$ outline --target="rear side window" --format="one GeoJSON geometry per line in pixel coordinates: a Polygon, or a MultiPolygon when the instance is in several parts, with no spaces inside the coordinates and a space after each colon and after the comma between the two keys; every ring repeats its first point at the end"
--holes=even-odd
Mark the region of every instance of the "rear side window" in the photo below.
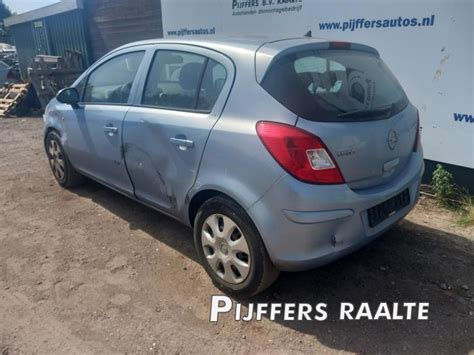
{"type": "Polygon", "coordinates": [[[309,50],[290,54],[276,60],[269,69],[261,83],[262,87],[279,102],[291,111],[303,118],[315,121],[341,121],[379,119],[387,118],[401,111],[408,103],[405,93],[397,81],[379,57],[373,54],[360,51],[336,49],[338,50],[309,50]]]}
{"type": "Polygon", "coordinates": [[[227,75],[225,67],[221,64],[209,58],[203,78],[199,93],[197,108],[199,110],[210,111],[218,97],[226,81],[227,75]]]}
{"type": "Polygon", "coordinates": [[[224,67],[219,63],[213,60],[203,56],[187,52],[163,50],[165,51],[158,51],[154,59],[149,72],[143,95],[142,105],[153,106],[163,108],[204,111],[210,112],[226,80],[226,72],[224,67]]]}
{"type": "Polygon", "coordinates": [[[94,70],[89,76],[84,91],[83,102],[96,103],[127,104],[132,85],[142,59],[145,52],[141,51],[120,55],[109,60],[94,70]]]}

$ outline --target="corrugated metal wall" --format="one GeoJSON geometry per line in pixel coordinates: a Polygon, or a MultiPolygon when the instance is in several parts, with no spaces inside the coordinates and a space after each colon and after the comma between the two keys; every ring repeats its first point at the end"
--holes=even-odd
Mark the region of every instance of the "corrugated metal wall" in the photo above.
{"type": "Polygon", "coordinates": [[[91,64],[91,60],[86,39],[82,10],[75,10],[12,26],[11,28],[17,49],[22,77],[27,79],[27,69],[31,64],[33,57],[38,54],[45,54],[65,57],[67,50],[77,51],[82,54],[84,68],[91,64]]]}
{"type": "Polygon", "coordinates": [[[88,35],[92,58],[96,60],[111,50],[121,45],[135,41],[163,37],[163,33],[161,7],[161,0],[84,0],[85,14],[85,21],[88,31],[88,35]]]}
{"type": "Polygon", "coordinates": [[[87,45],[83,19],[81,10],[76,10],[53,16],[46,18],[47,27],[51,50],[52,55],[61,56],[65,57],[67,50],[71,50],[79,52],[82,54],[83,62],[83,66],[86,67],[91,64],[87,45]]]}
{"type": "Polygon", "coordinates": [[[20,68],[23,78],[27,80],[27,69],[31,64],[33,57],[37,54],[45,54],[61,56],[65,56],[67,49],[82,52],[84,61],[84,67],[86,67],[109,51],[121,45],[131,42],[147,39],[163,37],[161,6],[161,0],[84,0],[84,10],[74,10],[24,23],[12,26],[11,28],[19,54],[20,68]]]}

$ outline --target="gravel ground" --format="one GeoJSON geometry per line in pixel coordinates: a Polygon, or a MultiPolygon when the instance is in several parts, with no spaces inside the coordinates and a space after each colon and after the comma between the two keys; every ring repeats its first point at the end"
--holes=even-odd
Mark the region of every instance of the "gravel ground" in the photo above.
{"type": "Polygon", "coordinates": [[[42,121],[37,118],[0,119],[0,354],[21,353],[230,353],[312,353],[317,352],[398,353],[405,351],[416,353],[474,353],[474,229],[455,226],[455,216],[436,207],[431,200],[422,199],[416,209],[403,221],[372,244],[339,261],[313,271],[282,274],[275,285],[249,302],[287,302],[328,303],[329,319],[324,322],[269,320],[236,323],[230,315],[222,317],[217,324],[209,323],[210,296],[219,293],[196,260],[191,231],[175,221],[92,182],[74,191],[63,190],[54,181],[42,148],[42,121]],[[340,302],[367,303],[375,306],[382,302],[430,302],[429,321],[339,321],[336,312],[340,302]]]}

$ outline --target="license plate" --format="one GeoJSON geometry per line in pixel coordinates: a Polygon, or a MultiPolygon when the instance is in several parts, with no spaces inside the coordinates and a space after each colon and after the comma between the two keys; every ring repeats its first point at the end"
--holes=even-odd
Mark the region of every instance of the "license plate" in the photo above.
{"type": "Polygon", "coordinates": [[[409,205],[410,201],[409,191],[407,188],[406,190],[384,202],[369,209],[368,210],[368,215],[369,225],[371,228],[376,226],[388,218],[396,213],[403,208],[409,205]]]}

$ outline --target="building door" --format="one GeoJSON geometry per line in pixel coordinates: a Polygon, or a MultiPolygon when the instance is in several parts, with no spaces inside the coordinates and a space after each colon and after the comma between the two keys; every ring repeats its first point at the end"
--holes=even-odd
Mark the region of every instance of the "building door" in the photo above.
{"type": "Polygon", "coordinates": [[[32,29],[35,45],[36,54],[51,55],[48,36],[45,21],[43,20],[37,20],[39,21],[34,21],[32,25],[33,29],[32,29]]]}

